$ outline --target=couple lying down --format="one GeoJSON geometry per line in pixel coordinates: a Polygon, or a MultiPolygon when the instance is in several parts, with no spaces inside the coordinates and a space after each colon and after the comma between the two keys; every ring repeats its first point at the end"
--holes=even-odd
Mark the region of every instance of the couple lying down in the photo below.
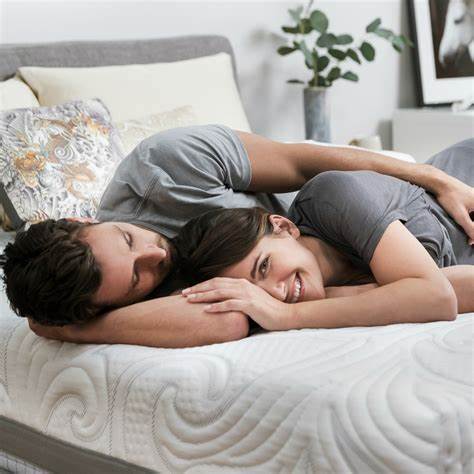
{"type": "Polygon", "coordinates": [[[30,325],[38,335],[76,342],[140,344],[163,347],[181,347],[240,339],[248,334],[250,318],[265,329],[355,326],[454,319],[458,311],[474,311],[472,298],[474,225],[468,215],[474,208],[474,140],[467,140],[433,157],[430,165],[411,165],[366,151],[301,144],[283,144],[218,125],[180,128],[160,133],[143,142],[122,162],[101,201],[97,224],[63,220],[39,223],[18,234],[14,242],[6,247],[2,260],[7,294],[16,313],[30,318],[30,325]],[[284,197],[267,192],[283,192],[301,188],[289,210],[284,197]],[[178,282],[198,283],[182,294],[166,296],[178,282]]]}

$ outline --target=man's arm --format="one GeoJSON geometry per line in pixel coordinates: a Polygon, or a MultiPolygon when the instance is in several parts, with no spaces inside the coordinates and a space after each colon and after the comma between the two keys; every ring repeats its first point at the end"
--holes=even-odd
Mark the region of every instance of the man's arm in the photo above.
{"type": "Polygon", "coordinates": [[[198,346],[233,341],[248,336],[249,327],[248,318],[244,314],[236,312],[230,312],[217,315],[206,313],[202,310],[205,304],[200,305],[190,304],[183,296],[179,295],[150,300],[119,308],[98,317],[87,323],[70,325],[62,327],[51,327],[39,325],[30,320],[30,328],[39,336],[70,342],[104,344],[130,344],[166,348],[176,348],[198,346]]]}
{"type": "Polygon", "coordinates": [[[431,165],[409,163],[374,152],[348,147],[319,146],[314,144],[302,143],[287,144],[275,141],[250,133],[239,131],[237,132],[248,154],[252,170],[252,179],[248,191],[259,192],[285,192],[297,190],[308,180],[322,172],[332,170],[350,171],[361,170],[370,170],[402,179],[422,187],[436,196],[439,202],[458,224],[462,226],[469,237],[474,241],[474,223],[468,214],[474,210],[474,189],[431,165]]]}

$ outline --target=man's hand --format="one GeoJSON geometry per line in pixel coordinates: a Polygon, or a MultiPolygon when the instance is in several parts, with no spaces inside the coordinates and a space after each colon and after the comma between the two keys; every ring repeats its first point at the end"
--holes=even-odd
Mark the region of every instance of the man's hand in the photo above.
{"type": "Polygon", "coordinates": [[[445,210],[464,230],[468,237],[468,241],[470,245],[474,245],[474,223],[470,214],[474,212],[474,188],[451,176],[445,175],[445,179],[434,191],[437,199],[439,203],[445,210]]]}
{"type": "Polygon", "coordinates": [[[36,322],[30,318],[28,318],[29,326],[30,328],[36,335],[50,339],[62,340],[63,341],[72,342],[73,340],[71,337],[71,332],[74,328],[75,325],[65,326],[52,326],[42,325],[36,322]]]}

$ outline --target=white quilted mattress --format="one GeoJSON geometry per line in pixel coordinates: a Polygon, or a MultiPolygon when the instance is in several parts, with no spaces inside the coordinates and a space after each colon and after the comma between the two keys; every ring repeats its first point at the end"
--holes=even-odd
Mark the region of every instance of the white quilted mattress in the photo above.
{"type": "Polygon", "coordinates": [[[306,330],[257,334],[242,341],[189,349],[159,349],[122,345],[77,345],[38,338],[30,331],[25,321],[12,315],[1,292],[0,299],[0,414],[34,428],[47,435],[162,472],[210,473],[215,472],[253,472],[378,473],[471,473],[473,468],[473,340],[474,314],[459,316],[455,322],[395,325],[383,327],[328,330],[306,330]]]}

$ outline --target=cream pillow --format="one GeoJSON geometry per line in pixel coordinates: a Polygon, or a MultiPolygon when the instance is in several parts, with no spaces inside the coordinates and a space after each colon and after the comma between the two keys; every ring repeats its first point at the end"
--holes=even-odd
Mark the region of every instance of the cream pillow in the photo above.
{"type": "Polygon", "coordinates": [[[0,111],[19,108],[37,107],[40,105],[32,90],[23,82],[17,78],[13,78],[0,83],[0,111]]]}
{"type": "Polygon", "coordinates": [[[197,125],[198,123],[197,118],[191,106],[185,106],[179,108],[145,117],[145,118],[114,123],[121,137],[125,154],[128,154],[143,140],[158,132],[169,129],[186,126],[197,125]]]}
{"type": "Polygon", "coordinates": [[[219,54],[169,63],[164,63],[86,68],[55,68],[23,67],[19,69],[21,76],[35,92],[42,106],[50,106],[73,100],[97,97],[103,101],[110,111],[114,122],[133,120],[186,105],[192,105],[199,124],[218,123],[240,130],[249,131],[249,125],[242,105],[233,74],[231,56],[225,53],[219,54]]]}

